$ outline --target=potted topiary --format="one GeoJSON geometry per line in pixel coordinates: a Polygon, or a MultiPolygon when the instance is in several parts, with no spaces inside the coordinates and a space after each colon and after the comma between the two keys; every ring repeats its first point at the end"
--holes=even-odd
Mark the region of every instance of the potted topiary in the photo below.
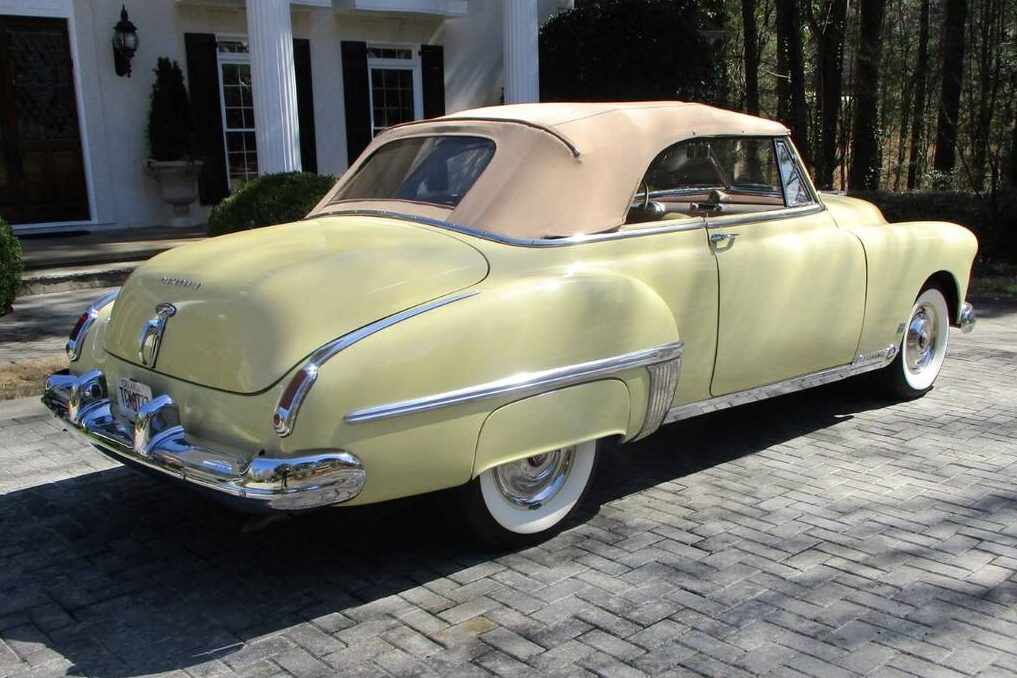
{"type": "Polygon", "coordinates": [[[202,164],[191,157],[194,130],[190,104],[181,69],[177,62],[164,57],[159,57],[155,71],[156,77],[152,90],[147,132],[150,156],[147,162],[148,173],[158,182],[162,199],[174,207],[174,215],[169,224],[173,226],[189,226],[195,223],[190,214],[190,206],[198,197],[197,179],[202,164]]]}

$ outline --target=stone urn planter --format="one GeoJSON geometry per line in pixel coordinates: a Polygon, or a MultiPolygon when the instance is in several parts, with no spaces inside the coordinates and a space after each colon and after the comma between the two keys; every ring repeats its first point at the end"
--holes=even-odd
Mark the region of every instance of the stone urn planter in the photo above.
{"type": "Polygon", "coordinates": [[[147,171],[158,183],[162,200],[173,207],[174,215],[169,225],[176,227],[186,227],[195,225],[195,221],[191,214],[190,206],[199,198],[197,180],[203,163],[188,160],[170,161],[158,161],[150,159],[147,162],[147,171]]]}

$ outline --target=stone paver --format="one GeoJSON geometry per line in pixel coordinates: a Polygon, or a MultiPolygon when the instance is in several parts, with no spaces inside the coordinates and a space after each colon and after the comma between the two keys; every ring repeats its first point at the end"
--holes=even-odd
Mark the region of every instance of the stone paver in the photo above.
{"type": "Polygon", "coordinates": [[[167,485],[132,473],[76,442],[30,401],[0,404],[0,675],[239,675],[649,676],[1017,675],[1017,309],[984,308],[975,334],[956,335],[937,389],[919,401],[895,405],[870,398],[863,383],[838,385],[682,422],[606,456],[583,522],[537,548],[497,553],[479,550],[457,534],[434,496],[374,507],[338,509],[262,525],[167,485]]]}

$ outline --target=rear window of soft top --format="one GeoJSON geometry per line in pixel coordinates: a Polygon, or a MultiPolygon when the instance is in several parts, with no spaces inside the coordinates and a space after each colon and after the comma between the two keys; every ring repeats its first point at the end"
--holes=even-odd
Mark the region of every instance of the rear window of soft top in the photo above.
{"type": "Polygon", "coordinates": [[[383,145],[371,154],[351,178],[334,196],[331,201],[395,199],[452,207],[457,206],[488,165],[495,151],[495,142],[483,137],[442,135],[399,139],[383,145]]]}

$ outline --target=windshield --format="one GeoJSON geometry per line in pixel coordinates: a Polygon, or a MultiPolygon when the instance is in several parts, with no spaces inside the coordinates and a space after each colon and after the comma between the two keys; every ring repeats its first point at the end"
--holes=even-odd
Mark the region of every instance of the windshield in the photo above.
{"type": "Polygon", "coordinates": [[[401,139],[382,145],[363,163],[356,173],[333,197],[330,204],[346,200],[398,199],[450,207],[456,207],[487,166],[495,151],[495,143],[490,139],[468,136],[427,136],[401,139]]]}

